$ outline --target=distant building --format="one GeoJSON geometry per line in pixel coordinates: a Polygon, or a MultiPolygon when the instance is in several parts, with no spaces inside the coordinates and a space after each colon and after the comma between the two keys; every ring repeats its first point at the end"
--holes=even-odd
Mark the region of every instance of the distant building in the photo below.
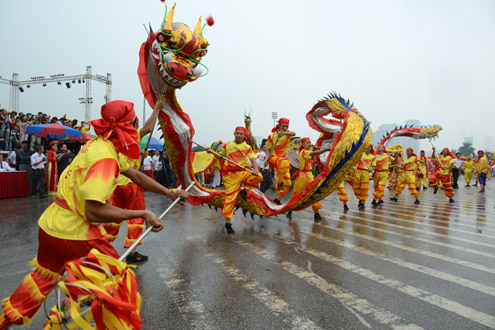
{"type": "Polygon", "coordinates": [[[487,151],[493,151],[494,149],[494,138],[492,137],[486,137],[485,136],[483,146],[484,144],[484,150],[487,151]]]}
{"type": "Polygon", "coordinates": [[[469,144],[474,145],[473,138],[474,137],[465,137],[464,139],[464,143],[471,143],[469,144]]]}
{"type": "MultiPolygon", "coordinates": [[[[420,127],[420,121],[416,120],[407,120],[404,124],[384,124],[379,126],[377,130],[373,132],[373,138],[372,142],[375,147],[383,138],[385,136],[393,130],[400,127],[401,125],[404,127],[406,124],[408,127],[412,125],[415,127],[420,127]]],[[[387,146],[392,146],[396,144],[399,144],[403,146],[404,150],[410,147],[413,148],[415,153],[419,154],[420,148],[420,141],[409,137],[399,137],[393,138],[387,143],[387,146]]]]}

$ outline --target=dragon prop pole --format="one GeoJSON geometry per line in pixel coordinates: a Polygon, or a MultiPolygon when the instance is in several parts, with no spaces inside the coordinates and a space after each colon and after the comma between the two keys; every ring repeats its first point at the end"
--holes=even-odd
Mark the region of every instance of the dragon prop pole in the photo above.
{"type": "Polygon", "coordinates": [[[260,173],[259,173],[256,175],[252,170],[241,165],[216,152],[210,148],[208,148],[202,145],[197,143],[192,140],[189,141],[201,147],[206,150],[208,151],[206,152],[212,153],[215,157],[220,158],[229,162],[251,173],[253,176],[262,177],[260,173]]]}
{"type": "MultiPolygon", "coordinates": [[[[118,260],[121,261],[125,260],[125,259],[134,248],[138,246],[141,241],[150,233],[153,228],[152,226],[151,226],[146,229],[146,231],[130,246],[118,260]]],[[[181,200],[180,196],[179,198],[175,199],[169,207],[161,214],[159,218],[162,219],[177,203],[181,200]]],[[[197,183],[193,182],[184,190],[187,191],[191,188],[197,183]]]]}
{"type": "MultiPolygon", "coordinates": [[[[154,127],[153,127],[150,133],[146,146],[145,150],[149,150],[148,149],[151,139],[152,135],[154,131],[154,127]]],[[[165,99],[166,88],[165,86],[160,97],[160,101],[163,102],[165,99]]]]}

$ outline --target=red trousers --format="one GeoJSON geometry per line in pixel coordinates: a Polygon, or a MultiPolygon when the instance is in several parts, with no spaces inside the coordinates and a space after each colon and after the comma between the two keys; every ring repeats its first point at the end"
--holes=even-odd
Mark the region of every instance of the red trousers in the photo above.
{"type": "Polygon", "coordinates": [[[0,324],[3,320],[5,316],[11,324],[29,324],[30,320],[35,314],[43,302],[44,298],[54,287],[57,282],[58,275],[66,262],[86,256],[93,247],[104,254],[117,258],[119,257],[116,251],[104,237],[94,240],[88,240],[84,241],[61,239],[46,234],[40,227],[38,235],[39,243],[37,256],[31,263],[36,267],[30,274],[25,277],[23,281],[14,293],[9,297],[4,300],[2,304],[3,310],[0,316],[0,324]]]}
{"type": "Polygon", "coordinates": [[[441,181],[443,186],[445,195],[448,197],[454,197],[454,194],[453,189],[451,185],[451,181],[450,174],[446,174],[444,175],[437,172],[434,172],[429,178],[429,182],[431,187],[436,188],[438,187],[438,181],[441,181]]]}
{"type": "MultiPolygon", "coordinates": [[[[120,208],[134,210],[145,210],[144,190],[136,184],[131,182],[123,186],[117,186],[112,196],[112,205],[120,208]]],[[[139,237],[142,233],[145,227],[143,218],[136,218],[127,220],[127,234],[124,246],[126,248],[130,247],[139,237]]],[[[116,222],[114,223],[106,223],[103,228],[107,231],[106,238],[112,243],[118,236],[120,227],[123,222],[116,222]]]]}

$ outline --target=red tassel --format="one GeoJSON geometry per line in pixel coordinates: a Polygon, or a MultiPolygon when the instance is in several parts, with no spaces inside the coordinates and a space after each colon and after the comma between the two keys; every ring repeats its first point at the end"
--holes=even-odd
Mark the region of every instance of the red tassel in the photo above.
{"type": "Polygon", "coordinates": [[[208,25],[209,26],[213,26],[215,22],[212,16],[210,14],[206,19],[206,21],[208,25]]]}
{"type": "Polygon", "coordinates": [[[163,3],[165,3],[165,0],[159,0],[163,3]]]}

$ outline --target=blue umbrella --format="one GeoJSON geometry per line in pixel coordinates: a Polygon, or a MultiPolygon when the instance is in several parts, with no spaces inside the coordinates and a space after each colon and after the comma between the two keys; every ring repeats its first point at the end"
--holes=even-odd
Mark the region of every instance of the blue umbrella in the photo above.
{"type": "MultiPolygon", "coordinates": [[[[159,141],[156,138],[152,137],[148,147],[148,149],[157,149],[162,150],[163,148],[163,144],[159,141]]],[[[140,145],[140,149],[143,150],[145,149],[148,142],[148,135],[144,137],[143,137],[141,142],[140,145]]]]}
{"type": "Polygon", "coordinates": [[[63,139],[80,140],[83,136],[82,132],[76,129],[57,123],[52,123],[54,124],[49,124],[31,125],[26,128],[25,134],[32,134],[32,135],[45,137],[48,136],[51,138],[60,140],[63,139]]]}

